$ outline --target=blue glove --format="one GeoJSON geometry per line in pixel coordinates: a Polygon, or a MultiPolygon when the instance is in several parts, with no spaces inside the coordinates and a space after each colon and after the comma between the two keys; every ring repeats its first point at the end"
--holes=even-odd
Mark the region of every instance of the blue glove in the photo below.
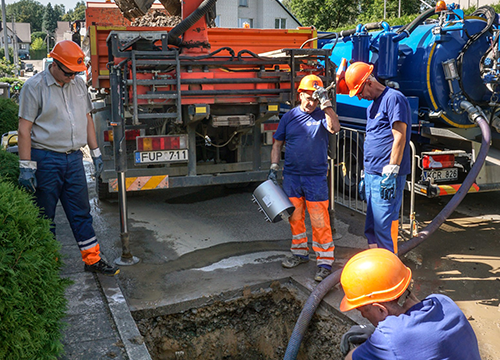
{"type": "Polygon", "coordinates": [[[350,350],[351,344],[357,346],[365,342],[372,335],[375,330],[375,326],[371,325],[355,325],[351,327],[349,331],[342,336],[340,345],[340,349],[344,357],[348,354],[350,350]]]}
{"type": "Polygon", "coordinates": [[[271,180],[277,185],[278,185],[277,174],[279,169],[279,165],[275,163],[273,163],[270,168],[267,179],[270,180],[271,180]]]}
{"type": "Polygon", "coordinates": [[[396,190],[396,182],[399,170],[399,165],[387,165],[383,167],[382,175],[382,179],[380,183],[380,195],[383,200],[389,200],[395,198],[396,190]]]}
{"type": "Polygon", "coordinates": [[[34,194],[36,191],[37,183],[35,175],[37,164],[35,161],[25,160],[20,160],[19,165],[20,175],[18,181],[20,186],[28,191],[29,193],[34,194]]]}
{"type": "Polygon", "coordinates": [[[101,175],[104,167],[101,153],[98,147],[97,149],[91,150],[91,153],[94,165],[95,171],[94,176],[98,179],[101,175]]]}
{"type": "Polygon", "coordinates": [[[315,85],[316,89],[312,95],[312,97],[320,102],[320,108],[323,110],[328,107],[332,107],[332,104],[330,100],[328,95],[328,91],[326,90],[322,87],[315,85]]]}
{"type": "Polygon", "coordinates": [[[366,194],[365,185],[364,172],[362,169],[360,175],[360,180],[358,185],[358,189],[359,199],[362,201],[366,201],[366,194]]]}

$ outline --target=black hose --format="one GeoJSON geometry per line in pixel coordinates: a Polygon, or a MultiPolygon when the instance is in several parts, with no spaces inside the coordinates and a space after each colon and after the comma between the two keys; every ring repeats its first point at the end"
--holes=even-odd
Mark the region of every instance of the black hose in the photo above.
{"type": "Polygon", "coordinates": [[[204,0],[197,9],[180,23],[171,30],[168,34],[168,44],[176,46],[180,46],[182,41],[179,37],[183,34],[207,13],[215,4],[217,0],[204,0]]]}
{"type": "Polygon", "coordinates": [[[421,14],[409,24],[406,25],[396,30],[398,31],[395,32],[400,33],[406,31],[410,34],[420,25],[431,16],[435,15],[435,8],[432,8],[427,10],[421,14]]]}
{"type": "MultiPolygon", "coordinates": [[[[482,132],[483,137],[481,147],[475,163],[460,188],[450,201],[429,225],[425,228],[414,238],[402,244],[399,248],[399,256],[403,255],[417,246],[429,237],[446,219],[460,203],[474,182],[485,160],[490,147],[491,133],[487,121],[480,115],[475,119],[482,132]]],[[[334,272],[325,279],[313,290],[305,304],[292,333],[285,353],[284,360],[295,360],[299,351],[300,346],[311,319],[317,308],[326,294],[335,286],[339,283],[342,270],[342,268],[334,272]]]]}
{"type": "Polygon", "coordinates": [[[474,182],[478,174],[481,169],[489,150],[491,137],[491,134],[489,126],[486,120],[482,117],[477,117],[477,123],[481,129],[482,135],[482,142],[480,150],[475,162],[466,178],[457,192],[449,202],[433,220],[430,224],[417,234],[417,236],[408,241],[403,243],[399,248],[399,254],[400,256],[405,254],[420,244],[430,236],[433,232],[437,230],[442,223],[448,218],[463,199],[474,182]]]}
{"type": "MultiPolygon", "coordinates": [[[[382,29],[382,22],[376,22],[374,23],[369,23],[364,26],[367,31],[373,30],[382,29]]],[[[340,37],[347,37],[356,33],[356,28],[354,29],[344,30],[339,33],[340,37]]]]}

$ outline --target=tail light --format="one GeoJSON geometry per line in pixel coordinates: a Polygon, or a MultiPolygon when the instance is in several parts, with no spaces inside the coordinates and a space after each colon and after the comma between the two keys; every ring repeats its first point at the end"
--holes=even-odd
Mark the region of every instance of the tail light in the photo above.
{"type": "Polygon", "coordinates": [[[424,155],[422,161],[422,165],[424,169],[436,169],[449,168],[454,166],[455,162],[455,154],[447,154],[445,155],[424,155]]]}
{"type": "MultiPolygon", "coordinates": [[[[134,130],[126,130],[125,133],[126,140],[135,140],[139,135],[140,137],[140,130],[136,129],[132,129],[134,130]]],[[[107,130],[105,131],[104,132],[104,141],[109,142],[113,142],[113,131],[111,130],[107,130]]]]}
{"type": "Polygon", "coordinates": [[[137,151],[167,150],[186,149],[187,147],[187,135],[170,135],[168,136],[151,136],[137,137],[136,139],[137,151]]]}

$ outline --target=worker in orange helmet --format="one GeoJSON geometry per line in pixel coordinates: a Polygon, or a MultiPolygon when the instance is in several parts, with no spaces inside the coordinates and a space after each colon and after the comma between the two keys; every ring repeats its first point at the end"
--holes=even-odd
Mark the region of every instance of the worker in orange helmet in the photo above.
{"type": "Polygon", "coordinates": [[[406,176],[411,171],[410,160],[411,112],[409,102],[403,94],[378,82],[373,73],[373,65],[362,62],[355,62],[349,66],[345,74],[345,82],[349,89],[349,95],[372,101],[367,110],[366,137],[364,143],[364,177],[359,184],[360,199],[367,201],[365,232],[370,247],[385,248],[397,254],[398,250],[398,238],[399,216],[406,176]]]}
{"type": "Polygon", "coordinates": [[[385,249],[376,249],[364,250],[352,257],[346,264],[342,272],[340,281],[345,294],[340,305],[341,312],[357,309],[372,325],[354,325],[341,339],[341,350],[346,359],[421,360],[435,359],[472,360],[480,360],[477,340],[474,332],[465,315],[449,297],[439,294],[433,294],[420,301],[411,293],[410,286],[412,273],[395,254],[385,249]]]}
{"type": "Polygon", "coordinates": [[[328,196],[327,173],[328,168],[327,155],[329,140],[329,133],[335,133],[341,130],[337,115],[333,109],[327,90],[324,89],[322,79],[315,75],[307,75],[301,81],[298,88],[300,105],[292,109],[283,116],[274,135],[274,142],[271,155],[271,166],[268,178],[277,183],[277,175],[283,146],[286,142],[285,160],[283,172],[283,189],[296,209],[289,219],[292,235],[291,256],[283,261],[282,266],[286,268],[292,268],[309,261],[309,250],[305,222],[305,213],[306,207],[310,215],[312,230],[312,248],[316,255],[317,270],[314,279],[320,282],[331,273],[331,267],[334,261],[334,246],[328,208],[328,196]]]}
{"type": "MultiPolygon", "coordinates": [[[[77,44],[68,39],[57,43],[49,55],[54,60],[47,69],[37,74],[26,81],[20,94],[18,144],[20,163],[20,171],[19,184],[29,192],[34,194],[36,202],[42,214],[53,221],[58,201],[61,202],[80,250],[85,271],[96,272],[112,276],[118,274],[119,269],[109,264],[101,258],[99,245],[92,224],[87,184],[81,148],[88,144],[92,155],[97,177],[103,169],[102,157],[97,143],[93,120],[91,114],[92,107],[85,82],[82,78],[75,75],[86,70],[83,51],[77,44]]],[[[50,229],[55,234],[55,226],[50,229]]]]}

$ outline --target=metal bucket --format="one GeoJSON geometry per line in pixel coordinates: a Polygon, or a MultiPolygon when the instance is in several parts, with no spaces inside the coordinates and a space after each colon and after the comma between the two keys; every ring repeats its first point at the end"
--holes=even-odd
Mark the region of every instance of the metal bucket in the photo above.
{"type": "Polygon", "coordinates": [[[280,186],[276,185],[273,181],[267,180],[256,188],[253,194],[253,201],[259,205],[259,210],[265,214],[267,221],[274,223],[284,220],[288,220],[288,219],[295,209],[289,199],[280,186]]]}

